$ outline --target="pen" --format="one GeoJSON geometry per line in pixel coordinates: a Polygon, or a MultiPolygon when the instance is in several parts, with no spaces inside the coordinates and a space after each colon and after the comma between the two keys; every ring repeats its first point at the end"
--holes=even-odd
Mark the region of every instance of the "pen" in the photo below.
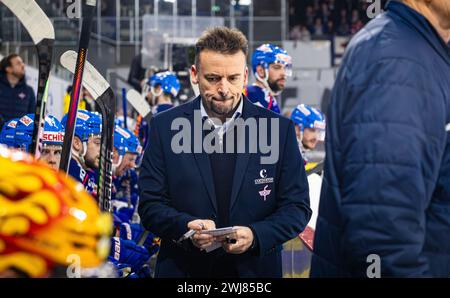
{"type": "Polygon", "coordinates": [[[178,241],[179,242],[183,241],[189,238],[195,234],[196,232],[196,230],[190,230],[184,234],[178,241]]]}

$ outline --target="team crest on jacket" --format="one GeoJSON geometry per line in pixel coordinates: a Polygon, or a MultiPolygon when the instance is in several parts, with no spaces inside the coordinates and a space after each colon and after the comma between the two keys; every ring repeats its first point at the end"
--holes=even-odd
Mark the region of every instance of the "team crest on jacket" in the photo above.
{"type": "Polygon", "coordinates": [[[273,183],[274,179],[273,177],[267,177],[267,171],[264,169],[262,169],[259,174],[260,174],[260,178],[254,180],[255,185],[264,184],[273,183]]]}
{"type": "Polygon", "coordinates": [[[272,190],[268,189],[267,190],[268,186],[267,184],[262,191],[259,191],[259,195],[264,198],[264,201],[266,201],[268,195],[270,195],[271,191],[272,190]]]}
{"type": "Polygon", "coordinates": [[[22,92],[18,94],[18,97],[23,100],[24,99],[26,98],[26,94],[22,92]]]}

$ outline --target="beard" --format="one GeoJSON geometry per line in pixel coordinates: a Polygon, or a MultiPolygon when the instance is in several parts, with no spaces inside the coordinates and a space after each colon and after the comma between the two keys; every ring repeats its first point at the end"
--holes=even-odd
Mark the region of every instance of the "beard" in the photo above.
{"type": "Polygon", "coordinates": [[[278,79],[280,80],[272,81],[268,80],[268,84],[271,90],[276,93],[281,91],[285,88],[283,87],[282,87],[277,83],[283,79],[278,79]]]}
{"type": "Polygon", "coordinates": [[[99,165],[97,161],[99,160],[99,156],[97,156],[95,157],[91,159],[92,158],[87,158],[85,159],[85,163],[88,168],[94,169],[98,169],[99,167],[99,165]]]}
{"type": "Polygon", "coordinates": [[[22,80],[25,76],[25,74],[23,73],[18,72],[14,72],[13,74],[17,79],[22,80]]]}
{"type": "Polygon", "coordinates": [[[232,97],[224,98],[212,97],[208,100],[204,100],[206,101],[206,103],[205,107],[209,107],[207,108],[214,114],[220,116],[231,117],[237,107],[233,105],[235,101],[236,100],[232,97]]]}

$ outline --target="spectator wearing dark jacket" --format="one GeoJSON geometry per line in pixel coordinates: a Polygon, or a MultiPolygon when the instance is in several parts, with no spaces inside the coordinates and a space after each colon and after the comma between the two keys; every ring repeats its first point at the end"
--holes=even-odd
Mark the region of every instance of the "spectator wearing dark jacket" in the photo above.
{"type": "Polygon", "coordinates": [[[36,102],[34,91],[30,86],[26,84],[25,75],[25,65],[19,55],[15,54],[12,54],[2,59],[0,63],[0,118],[5,122],[14,118],[19,118],[27,114],[35,112],[36,102]]]}
{"type": "Polygon", "coordinates": [[[450,39],[450,5],[447,0],[404,0],[388,2],[387,11],[366,25],[353,39],[348,47],[333,90],[327,121],[326,158],[311,270],[311,277],[450,277],[450,52],[446,44],[450,39]]]}

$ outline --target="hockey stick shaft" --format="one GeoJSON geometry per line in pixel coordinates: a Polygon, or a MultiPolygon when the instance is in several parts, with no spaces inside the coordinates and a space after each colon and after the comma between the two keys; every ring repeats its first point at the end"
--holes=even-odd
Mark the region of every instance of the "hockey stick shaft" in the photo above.
{"type": "Polygon", "coordinates": [[[96,100],[102,115],[102,130],[101,145],[99,169],[98,194],[99,205],[102,211],[111,212],[112,183],[113,177],[112,167],[113,153],[114,124],[115,106],[115,97],[111,88],[108,88],[106,92],[96,100]]]}
{"type": "Polygon", "coordinates": [[[37,48],[39,63],[38,86],[36,101],[36,105],[34,127],[32,140],[31,153],[34,155],[36,159],[39,159],[41,151],[42,141],[42,134],[44,127],[46,112],[46,106],[48,95],[48,91],[49,77],[51,69],[54,40],[48,39],[44,39],[41,43],[36,46],[37,48]]]}
{"type": "Polygon", "coordinates": [[[87,0],[84,8],[82,28],[80,35],[80,41],[72,87],[72,91],[70,100],[66,126],[60,164],[60,170],[67,172],[69,165],[72,143],[73,139],[79,100],[83,76],[83,73],[88,50],[91,30],[93,17],[96,6],[96,0],[87,0]]]}
{"type": "Polygon", "coordinates": [[[126,93],[126,89],[124,88],[122,88],[122,106],[123,110],[124,124],[124,128],[127,129],[127,104],[126,93]]]}

